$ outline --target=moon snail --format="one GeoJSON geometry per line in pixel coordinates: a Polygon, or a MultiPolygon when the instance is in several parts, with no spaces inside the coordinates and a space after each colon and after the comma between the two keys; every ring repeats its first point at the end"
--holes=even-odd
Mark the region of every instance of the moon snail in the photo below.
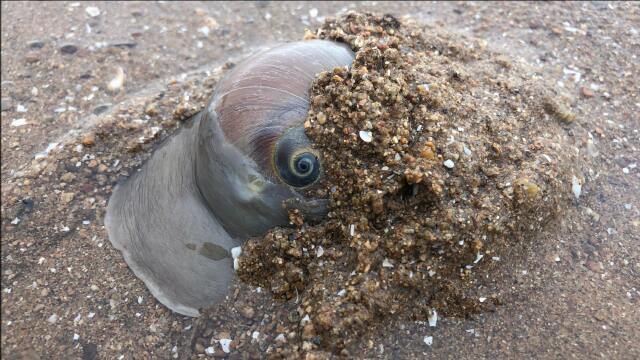
{"type": "Polygon", "coordinates": [[[313,187],[322,174],[321,158],[304,133],[303,124],[309,108],[309,89],[317,73],[351,65],[355,54],[345,45],[323,40],[312,40],[285,44],[254,55],[234,68],[218,83],[208,106],[158,148],[140,170],[116,186],[108,204],[105,222],[110,241],[122,253],[127,264],[160,302],[175,312],[190,316],[198,316],[201,308],[210,306],[222,300],[234,275],[230,250],[240,245],[249,237],[262,235],[272,227],[288,225],[287,209],[299,208],[309,218],[322,218],[327,213],[327,199],[305,198],[301,191],[313,187]]]}

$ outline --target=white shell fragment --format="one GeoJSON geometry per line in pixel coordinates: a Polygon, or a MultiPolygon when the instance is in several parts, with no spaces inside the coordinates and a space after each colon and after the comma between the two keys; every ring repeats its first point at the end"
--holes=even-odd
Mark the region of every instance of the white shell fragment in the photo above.
{"type": "Polygon", "coordinates": [[[438,316],[437,311],[434,309],[432,309],[432,310],[428,317],[428,322],[430,327],[435,327],[437,326],[438,316]]]}
{"type": "Polygon", "coordinates": [[[14,127],[18,127],[26,125],[27,123],[26,119],[22,118],[18,119],[13,119],[10,125],[10,126],[14,127]]]}
{"type": "Polygon", "coordinates": [[[231,249],[231,253],[233,260],[234,271],[235,270],[237,270],[239,266],[239,262],[238,258],[239,258],[242,252],[242,250],[240,246],[239,246],[231,249]]]}
{"type": "Polygon", "coordinates": [[[230,339],[220,339],[219,341],[221,348],[224,351],[222,352],[229,353],[230,351],[230,343],[233,341],[230,339]]]}
{"type": "Polygon", "coordinates": [[[96,17],[100,15],[100,11],[98,7],[93,6],[89,6],[85,8],[85,12],[91,17],[96,17]]]}
{"type": "Polygon", "coordinates": [[[382,266],[386,268],[392,268],[395,266],[389,261],[390,260],[385,258],[383,261],[382,266]]]}
{"type": "Polygon", "coordinates": [[[118,67],[116,71],[116,76],[108,83],[107,88],[109,91],[114,93],[119,91],[122,87],[124,83],[125,79],[125,77],[124,70],[120,67],[118,67]]]}
{"type": "Polygon", "coordinates": [[[359,131],[359,136],[361,140],[368,143],[372,142],[373,137],[372,136],[372,132],[370,131],[361,131],[363,130],[359,131]]]}
{"type": "Polygon", "coordinates": [[[449,159],[448,159],[443,162],[443,164],[444,166],[450,169],[453,169],[455,165],[453,161],[449,159]]]}
{"type": "Polygon", "coordinates": [[[572,182],[572,191],[576,199],[577,200],[578,200],[581,194],[581,189],[582,185],[578,178],[574,176],[573,175],[572,182]]]}
{"type": "Polygon", "coordinates": [[[433,343],[433,337],[431,336],[424,336],[423,341],[427,346],[431,346],[433,343]]]}

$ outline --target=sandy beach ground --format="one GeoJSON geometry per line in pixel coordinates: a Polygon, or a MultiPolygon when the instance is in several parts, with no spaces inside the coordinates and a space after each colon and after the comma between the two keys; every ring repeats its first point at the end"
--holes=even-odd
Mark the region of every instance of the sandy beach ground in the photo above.
{"type": "MultiPolygon", "coordinates": [[[[487,46],[515,60],[524,61],[571,96],[571,109],[577,117],[570,132],[584,162],[580,197],[559,222],[542,234],[531,252],[515,254],[496,272],[493,291],[500,293],[501,304],[492,311],[465,319],[443,318],[434,328],[424,324],[393,323],[374,331],[373,339],[356,358],[599,358],[632,359],[640,357],[640,249],[640,95],[640,4],[631,2],[567,3],[479,3],[379,2],[351,3],[245,2],[231,3],[159,2],[2,2],[2,85],[2,165],[2,356],[11,359],[100,359],[261,357],[261,353],[241,354],[207,350],[194,342],[195,320],[172,313],[157,302],[109,243],[102,223],[112,177],[112,162],[102,168],[91,148],[90,133],[109,116],[117,119],[117,109],[175,92],[171,87],[217,71],[228,61],[234,62],[263,45],[301,39],[305,28],[316,28],[325,18],[351,10],[379,12],[486,40],[487,46]],[[83,143],[87,146],[72,159],[57,155],[62,145],[71,148],[83,143]],[[73,183],[87,173],[91,180],[73,183]]],[[[260,320],[244,320],[241,327],[250,333],[260,320]]],[[[205,83],[190,88],[210,92],[205,83]]]]}

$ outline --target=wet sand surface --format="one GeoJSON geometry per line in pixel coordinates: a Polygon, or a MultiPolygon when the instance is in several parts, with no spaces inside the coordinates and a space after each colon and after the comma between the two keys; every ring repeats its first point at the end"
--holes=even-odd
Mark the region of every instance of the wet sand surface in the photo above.
{"type": "MultiPolygon", "coordinates": [[[[122,130],[139,114],[120,110],[137,106],[152,119],[130,129],[145,134],[153,123],[162,123],[147,106],[162,93],[159,114],[204,104],[226,61],[237,61],[246,53],[273,42],[300,39],[306,28],[317,28],[323,18],[350,9],[392,13],[400,19],[409,19],[439,28],[484,39],[490,48],[533,66],[540,74],[572,95],[571,108],[577,118],[569,132],[585,163],[580,198],[527,249],[520,249],[499,260],[506,263],[491,274],[485,294],[498,296],[501,302],[493,310],[465,318],[439,318],[437,326],[398,319],[373,332],[355,357],[380,358],[515,358],[638,358],[640,277],[639,126],[638,68],[640,7],[633,3],[572,3],[568,4],[490,3],[324,3],[314,4],[282,3],[6,3],[2,3],[2,355],[11,358],[178,358],[263,356],[273,339],[260,336],[263,316],[286,316],[295,304],[281,305],[261,291],[239,284],[229,297],[225,324],[204,324],[172,313],[157,303],[107,240],[102,221],[111,181],[123,173],[110,156],[90,149],[117,142],[96,130],[99,125],[120,120],[122,130]],[[250,352],[234,352],[234,343],[255,343],[250,352]],[[230,355],[214,339],[233,338],[230,355]],[[182,88],[206,94],[193,95],[190,102],[180,98],[182,88]],[[40,153],[53,143],[68,144],[46,156],[40,153]],[[63,159],[60,155],[72,154],[81,142],[86,147],[63,159]],[[119,68],[123,70],[124,82],[118,80],[119,68]],[[98,133],[94,140],[85,134],[98,133]]],[[[153,145],[171,132],[169,125],[130,162],[142,161],[153,145]]]]}

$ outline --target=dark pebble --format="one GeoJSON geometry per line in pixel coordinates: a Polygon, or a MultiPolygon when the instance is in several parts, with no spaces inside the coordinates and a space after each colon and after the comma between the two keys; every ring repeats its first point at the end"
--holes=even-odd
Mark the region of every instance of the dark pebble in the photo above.
{"type": "Polygon", "coordinates": [[[137,43],[135,42],[128,42],[124,41],[126,42],[119,42],[113,43],[110,45],[111,47],[124,48],[133,48],[137,46],[137,43]]]}
{"type": "Polygon", "coordinates": [[[70,44],[64,44],[60,49],[60,51],[64,54],[73,54],[77,52],[78,48],[76,45],[70,44]]]}
{"type": "Polygon", "coordinates": [[[103,113],[109,109],[110,105],[105,104],[97,106],[93,109],[93,113],[96,115],[99,115],[103,113]]]}
{"type": "Polygon", "coordinates": [[[43,42],[39,40],[34,40],[27,43],[28,47],[32,49],[41,49],[43,46],[44,48],[44,42],[43,42]]]}

